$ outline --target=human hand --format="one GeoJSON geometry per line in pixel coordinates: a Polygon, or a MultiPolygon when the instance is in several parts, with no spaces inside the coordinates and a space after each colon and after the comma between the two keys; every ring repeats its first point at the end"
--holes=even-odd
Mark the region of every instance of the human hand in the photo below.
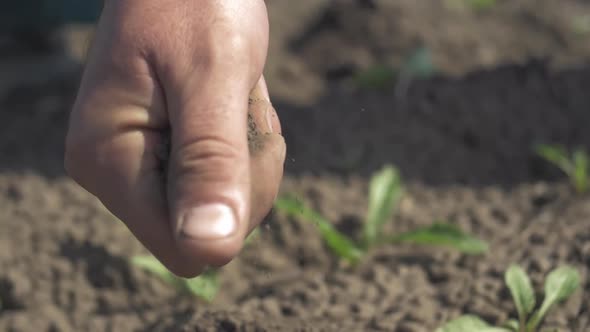
{"type": "Polygon", "coordinates": [[[98,197],[165,266],[178,276],[191,277],[199,274],[208,266],[221,266],[230,261],[240,250],[246,235],[259,224],[272,207],[282,178],[285,148],[278,119],[270,103],[262,74],[268,46],[268,19],[264,1],[206,0],[176,1],[172,0],[106,0],[71,117],[66,143],[65,165],[68,172],[81,186],[98,197]],[[252,137],[250,153],[248,141],[248,117],[249,99],[251,118],[261,134],[252,137]]]}

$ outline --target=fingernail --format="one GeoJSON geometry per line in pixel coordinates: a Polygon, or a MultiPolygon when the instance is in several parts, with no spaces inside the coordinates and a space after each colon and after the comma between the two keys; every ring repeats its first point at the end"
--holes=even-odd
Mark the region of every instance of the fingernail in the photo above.
{"type": "Polygon", "coordinates": [[[237,228],[237,223],[236,218],[231,208],[227,205],[214,203],[200,206],[192,209],[187,212],[182,219],[180,227],[180,235],[197,240],[215,240],[224,238],[233,234],[237,228]]]}

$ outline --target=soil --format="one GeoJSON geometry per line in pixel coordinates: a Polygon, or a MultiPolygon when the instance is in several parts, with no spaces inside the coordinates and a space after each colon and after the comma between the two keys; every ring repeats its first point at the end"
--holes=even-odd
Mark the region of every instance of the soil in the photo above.
{"type": "Polygon", "coordinates": [[[68,113],[76,92],[79,73],[74,63],[57,75],[54,65],[40,76],[38,57],[27,54],[36,66],[21,65],[24,54],[14,61],[14,54],[0,58],[0,68],[7,68],[0,89],[0,331],[432,331],[444,322],[463,313],[477,314],[494,324],[516,314],[503,280],[503,271],[512,263],[519,263],[530,272],[536,289],[542,289],[542,278],[556,265],[571,264],[582,273],[582,289],[549,316],[545,326],[563,331],[590,331],[590,195],[576,195],[559,171],[533,155],[530,148],[537,143],[558,143],[590,149],[590,94],[589,37],[571,29],[572,18],[590,14],[588,1],[501,1],[488,12],[444,8],[439,1],[309,1],[268,0],[274,29],[267,78],[288,146],[288,158],[282,192],[296,194],[351,236],[357,234],[367,207],[367,176],[389,162],[398,166],[406,182],[407,192],[388,230],[403,231],[445,219],[489,242],[492,250],[484,256],[464,256],[450,249],[404,245],[383,247],[371,252],[356,270],[344,267],[327,251],[312,224],[273,212],[261,228],[261,236],[234,261],[221,270],[222,291],[211,305],[179,293],[160,280],[130,264],[128,258],[146,251],[98,201],[67,178],[62,167],[63,143],[68,113]],[[430,47],[439,73],[433,77],[412,82],[404,92],[358,89],[349,78],[371,64],[386,62],[395,65],[417,45],[430,47]]]}

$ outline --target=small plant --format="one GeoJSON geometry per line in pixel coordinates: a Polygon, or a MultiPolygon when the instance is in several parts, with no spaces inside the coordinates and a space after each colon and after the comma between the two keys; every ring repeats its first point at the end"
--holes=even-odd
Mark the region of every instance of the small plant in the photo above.
{"type": "Polygon", "coordinates": [[[362,88],[369,89],[383,89],[391,86],[394,84],[397,73],[395,69],[390,66],[381,64],[379,65],[374,65],[363,71],[358,73],[354,78],[357,85],[362,88]]]}
{"type": "Polygon", "coordinates": [[[400,72],[400,76],[405,79],[410,80],[417,78],[428,78],[435,74],[436,70],[433,60],[432,53],[430,49],[426,47],[419,47],[408,57],[402,66],[400,72]]]}
{"type": "Polygon", "coordinates": [[[580,148],[575,149],[570,155],[565,147],[558,145],[539,145],[535,147],[535,151],[538,155],[559,168],[569,177],[571,183],[579,194],[586,193],[590,188],[590,157],[587,152],[580,148]]]}
{"type": "Polygon", "coordinates": [[[375,65],[359,73],[355,77],[355,82],[359,87],[369,89],[384,89],[393,86],[397,79],[403,85],[412,80],[418,78],[427,78],[433,75],[436,71],[433,62],[431,53],[429,49],[425,47],[420,47],[407,57],[400,67],[400,69],[396,69],[388,65],[380,64],[375,65]]]}
{"type": "Polygon", "coordinates": [[[581,36],[585,36],[589,34],[590,34],[590,15],[583,15],[575,17],[574,17],[571,23],[572,28],[575,33],[581,36]]]}
{"type": "Polygon", "coordinates": [[[150,255],[134,256],[131,261],[135,265],[155,275],[164,281],[172,285],[182,292],[187,292],[204,300],[209,302],[213,300],[219,288],[217,272],[213,271],[206,272],[197,277],[188,279],[177,277],[171,272],[153,256],[150,255]]]}
{"type": "Polygon", "coordinates": [[[467,8],[477,12],[487,11],[493,8],[497,5],[497,0],[446,0],[445,2],[447,7],[450,8],[460,10],[467,8]]]}
{"type": "Polygon", "coordinates": [[[488,10],[496,6],[496,0],[464,0],[471,8],[477,11],[483,11],[488,10]]]}
{"type": "MultiPolygon", "coordinates": [[[[212,301],[216,295],[219,289],[218,274],[217,270],[210,270],[194,278],[187,279],[178,277],[171,272],[152,255],[140,255],[132,258],[131,263],[151,273],[175,287],[180,291],[189,293],[208,302],[212,301]]],[[[245,245],[251,244],[259,235],[259,229],[257,228],[245,239],[245,245]]]]}
{"type": "Polygon", "coordinates": [[[384,226],[391,218],[403,194],[403,186],[397,169],[392,166],[386,166],[371,178],[369,188],[369,203],[365,223],[363,224],[361,240],[357,243],[347,236],[336,230],[330,222],[318,213],[293,197],[285,197],[278,199],[275,205],[276,209],[292,217],[298,217],[315,223],[322,237],[328,246],[335,254],[348,263],[354,264],[358,262],[366,252],[376,246],[386,244],[409,243],[429,245],[441,245],[450,246],[468,254],[479,254],[487,251],[486,243],[464,233],[454,226],[446,223],[439,222],[427,227],[400,234],[384,234],[382,230],[384,226]]]}
{"type": "Polygon", "coordinates": [[[505,282],[509,289],[517,309],[518,319],[510,319],[500,327],[494,327],[476,316],[470,315],[464,315],[448,323],[435,332],[535,332],[548,312],[554,305],[563,301],[570,297],[579,286],[580,280],[579,274],[574,268],[565,266],[556,269],[549,273],[545,282],[544,288],[545,298],[535,312],[536,303],[535,294],[533,290],[531,282],[525,271],[520,267],[516,265],[512,265],[505,273],[505,282]]]}

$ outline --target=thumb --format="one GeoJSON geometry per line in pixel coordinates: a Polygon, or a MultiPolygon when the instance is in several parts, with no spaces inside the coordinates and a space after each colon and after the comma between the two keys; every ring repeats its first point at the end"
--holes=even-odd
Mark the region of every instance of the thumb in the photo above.
{"type": "Polygon", "coordinates": [[[251,186],[247,128],[248,96],[252,87],[240,80],[214,79],[205,79],[200,81],[197,88],[179,87],[181,93],[173,98],[169,105],[171,132],[171,142],[170,161],[167,177],[167,190],[171,221],[179,252],[190,262],[200,266],[210,265],[219,266],[228,263],[240,250],[249,227],[251,186]]]}

